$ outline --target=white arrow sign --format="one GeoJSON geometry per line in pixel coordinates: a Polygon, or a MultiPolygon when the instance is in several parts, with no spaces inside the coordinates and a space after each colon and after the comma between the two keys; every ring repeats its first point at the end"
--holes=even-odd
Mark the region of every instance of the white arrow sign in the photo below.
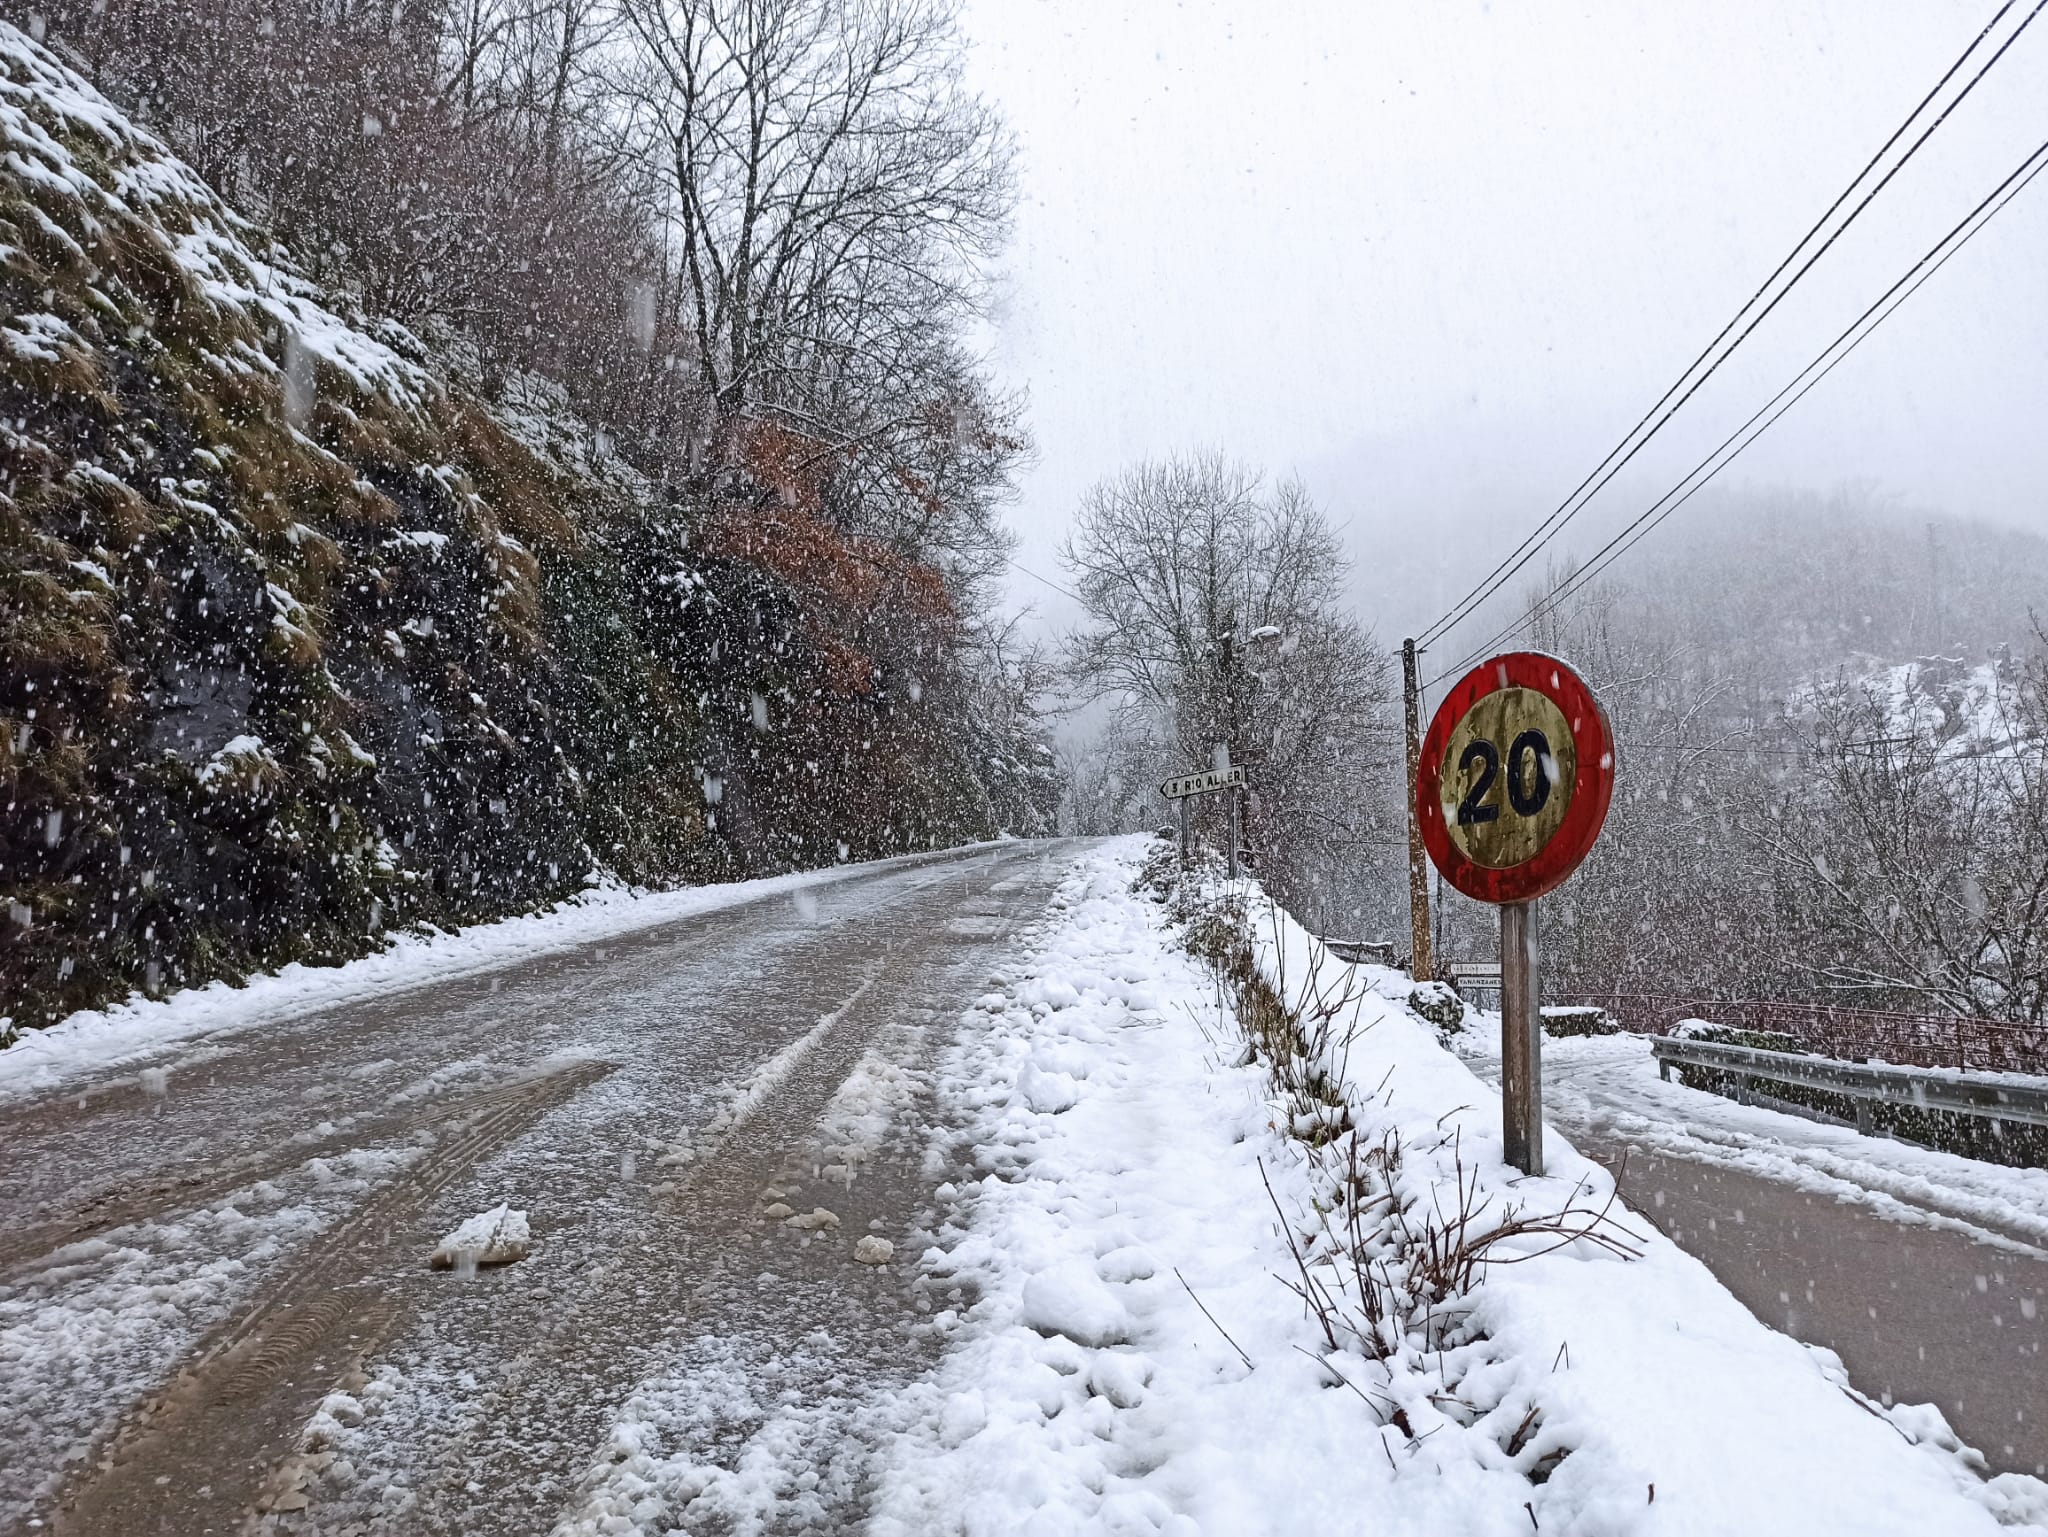
{"type": "Polygon", "coordinates": [[[1174,777],[1162,783],[1160,789],[1164,798],[1177,799],[1243,785],[1247,782],[1244,768],[1240,765],[1222,770],[1212,769],[1174,777]]]}

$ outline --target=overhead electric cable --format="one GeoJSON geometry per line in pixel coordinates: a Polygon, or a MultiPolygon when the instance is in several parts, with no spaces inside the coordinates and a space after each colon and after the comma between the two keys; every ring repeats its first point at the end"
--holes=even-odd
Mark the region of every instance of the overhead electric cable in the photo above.
{"type": "Polygon", "coordinates": [[[1651,440],[1758,327],[1940,127],[2041,12],[2048,0],[2038,2],[1964,87],[1746,327],[1695,380],[1693,376],[1864,181],[2017,2],[2007,0],[1935,84],[1726,325],[1579,485],[1484,578],[1417,638],[1422,647],[1447,634],[1517,574],[1651,440]],[[1682,387],[1685,393],[1667,410],[1663,408],[1682,387]]]}
{"type": "Polygon", "coordinates": [[[1085,602],[1080,595],[1025,566],[1008,556],[1001,556],[1006,565],[1049,588],[1077,602],[1085,602]]]}
{"type": "Polygon", "coordinates": [[[1529,611],[1423,686],[1433,687],[1484,657],[1500,642],[1526,628],[1546,605],[1562,600],[1605,569],[1700,490],[1846,358],[2048,166],[2048,141],[2042,143],[1776,394],[1665,493],[1615,535],[1588,562],[1531,605],[1529,611]]]}

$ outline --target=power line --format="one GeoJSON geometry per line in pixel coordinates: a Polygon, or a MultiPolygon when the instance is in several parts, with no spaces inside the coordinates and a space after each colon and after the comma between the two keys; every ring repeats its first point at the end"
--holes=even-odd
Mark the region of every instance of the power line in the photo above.
{"type": "Polygon", "coordinates": [[[1431,688],[1482,658],[1501,641],[1529,626],[1545,605],[1559,601],[1598,575],[1712,480],[1846,358],[2048,166],[2048,141],[2042,142],[2012,172],[1774,396],[1662,496],[1618,532],[1581,568],[1535,602],[1526,613],[1424,686],[1431,688]]]}
{"type": "Polygon", "coordinates": [[[1079,594],[1045,577],[1007,556],[1002,556],[1003,561],[1013,569],[1037,581],[1043,585],[1077,602],[1086,603],[1079,594]]]}
{"type": "Polygon", "coordinates": [[[1606,467],[1708,357],[1904,133],[2011,8],[2014,0],[2005,3],[1850,183],[1710,343],[1579,486],[1476,587],[1419,637],[1423,643],[1440,638],[1513,577],[1616,476],[1758,327],[1971,92],[2044,8],[2041,0],[1955,98],[1759,314],[1659,420],[1610,468],[1606,467]]]}
{"type": "Polygon", "coordinates": [[[1530,611],[1500,631],[1458,663],[1433,678],[1426,687],[1432,687],[1483,657],[1499,642],[1527,627],[1546,604],[1561,600],[1598,575],[1727,467],[1744,449],[1785,414],[1945,264],[2047,166],[2048,142],[2043,143],[2012,173],[1781,390],[1666,493],[1613,537],[1589,562],[1531,605],[1530,611]],[[1799,383],[1895,293],[1899,297],[1805,385],[1799,383]],[[1773,413],[1710,470],[1706,468],[1769,411],[1773,413]],[[1915,275],[1952,239],[1957,243],[1915,280],[1915,275]],[[1698,483],[1678,494],[1701,470],[1708,470],[1698,483]],[[1957,241],[1955,236],[1981,214],[1985,215],[1957,241]],[[1983,212],[1996,199],[1997,206],[1983,212]]]}
{"type": "Polygon", "coordinates": [[[1418,637],[1418,646],[1439,639],[1467,617],[1511,579],[1605,487],[1670,420],[1773,311],[1966,98],[2044,8],[2048,0],[2040,0],[1999,48],[1763,309],[1666,411],[1664,407],[1729,335],[1883,159],[2011,9],[2016,0],[2006,0],[1993,17],[1733,317],[1583,481],[1501,563],[1418,637]],[[1646,433],[1643,429],[1661,409],[1664,413],[1646,433]]]}

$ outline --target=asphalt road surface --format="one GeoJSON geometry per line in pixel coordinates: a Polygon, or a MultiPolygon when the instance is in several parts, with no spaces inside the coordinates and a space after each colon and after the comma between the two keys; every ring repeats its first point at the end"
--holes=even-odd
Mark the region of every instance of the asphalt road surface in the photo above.
{"type": "MultiPolygon", "coordinates": [[[[932,1351],[914,1265],[934,1185],[927,1067],[1016,930],[1042,912],[1067,850],[1039,843],[894,864],[563,953],[193,1044],[154,1062],[7,1111],[0,1132],[0,1317],[14,1342],[0,1363],[0,1531],[108,1534],[268,1532],[534,1534],[578,1518],[601,1488],[619,1406],[664,1384],[699,1416],[693,1437],[728,1469],[747,1463],[758,1402],[819,1401],[818,1445],[799,1449],[813,1523],[835,1529],[858,1518],[863,1498],[862,1390],[916,1373],[932,1351]],[[472,1273],[430,1270],[429,1251],[460,1220],[504,1202],[529,1212],[535,1244],[525,1261],[472,1273]],[[894,1263],[855,1263],[853,1245],[870,1234],[895,1244],[894,1263]]],[[[690,1530],[718,1529],[717,1511],[690,1511],[690,1530]]]]}

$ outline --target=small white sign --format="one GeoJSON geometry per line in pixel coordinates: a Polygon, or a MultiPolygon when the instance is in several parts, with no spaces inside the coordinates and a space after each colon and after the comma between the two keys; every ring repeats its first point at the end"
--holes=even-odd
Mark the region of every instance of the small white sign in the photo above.
{"type": "Polygon", "coordinates": [[[1170,778],[1160,786],[1164,798],[1177,799],[1243,785],[1247,782],[1244,768],[1240,765],[1221,770],[1212,769],[1170,778]]]}

